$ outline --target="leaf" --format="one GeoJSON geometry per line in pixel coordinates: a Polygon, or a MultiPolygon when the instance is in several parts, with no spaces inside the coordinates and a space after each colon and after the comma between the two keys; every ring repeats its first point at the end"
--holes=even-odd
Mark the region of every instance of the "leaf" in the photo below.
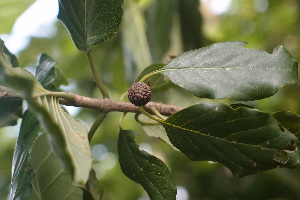
{"type": "Polygon", "coordinates": [[[172,0],[164,0],[162,1],[154,1],[147,13],[147,33],[148,39],[153,61],[156,62],[162,61],[162,59],[165,54],[169,48],[170,46],[170,37],[172,30],[172,13],[174,9],[173,8],[174,1],[172,0]]]}
{"type": "Polygon", "coordinates": [[[282,46],[277,47],[272,54],[259,50],[248,49],[244,47],[245,42],[225,42],[223,43],[217,43],[200,49],[187,52],[175,58],[165,67],[160,71],[164,74],[169,77],[171,81],[187,90],[197,97],[204,98],[231,98],[237,100],[247,101],[260,99],[270,97],[281,87],[288,84],[296,83],[298,80],[297,62],[291,56],[282,46]]]}
{"type": "Polygon", "coordinates": [[[279,111],[281,112],[276,112],[272,114],[276,119],[283,127],[291,132],[297,136],[300,141],[300,116],[295,113],[283,111],[279,111]]]}
{"type": "Polygon", "coordinates": [[[275,118],[268,114],[252,109],[241,107],[234,109],[224,104],[197,104],[180,111],[174,114],[162,123],[172,144],[192,160],[199,161],[204,160],[222,163],[232,171],[233,175],[239,177],[275,168],[283,167],[292,168],[296,167],[299,160],[296,143],[298,142],[297,138],[288,131],[282,128],[275,118]]]}
{"type": "Polygon", "coordinates": [[[13,164],[13,175],[11,187],[11,195],[10,199],[58,199],[64,199],[68,197],[68,199],[76,199],[80,200],[83,199],[84,194],[90,197],[86,199],[92,199],[88,191],[80,188],[73,185],[71,179],[71,175],[66,172],[60,164],[58,159],[54,153],[53,150],[49,144],[46,134],[41,128],[38,121],[33,113],[26,110],[22,123],[19,136],[15,150],[13,164]]]}
{"type": "Polygon", "coordinates": [[[59,0],[59,10],[58,17],[62,22],[68,30],[71,36],[73,41],[78,49],[82,51],[88,52],[90,45],[95,45],[104,41],[110,38],[114,35],[118,28],[121,21],[123,12],[122,9],[123,0],[103,0],[99,1],[83,0],[59,0]]]}
{"type": "MultiPolygon", "coordinates": [[[[88,130],[84,124],[71,118],[62,108],[59,104],[59,98],[54,96],[49,95],[43,96],[43,93],[50,91],[44,89],[31,73],[21,68],[13,68],[10,64],[8,56],[3,53],[3,51],[0,51],[0,84],[4,85],[17,91],[28,103],[33,112],[35,113],[41,125],[46,132],[50,142],[61,162],[67,171],[72,174],[73,181],[79,185],[83,185],[87,182],[92,165],[92,161],[89,143],[87,136],[88,130]]],[[[0,44],[0,50],[3,45],[3,41],[0,44]]]]}
{"type": "Polygon", "coordinates": [[[201,17],[199,6],[200,2],[196,0],[178,0],[178,8],[180,17],[180,21],[181,35],[183,42],[182,42],[184,50],[188,50],[195,49],[201,47],[204,42],[204,37],[201,30],[202,30],[202,15],[201,17]]]}
{"type": "Polygon", "coordinates": [[[8,126],[12,126],[17,124],[17,120],[22,117],[22,100],[20,100],[19,95],[9,90],[5,87],[0,85],[0,128],[3,127],[8,126]]]}
{"type": "Polygon", "coordinates": [[[58,89],[60,85],[67,85],[68,83],[67,79],[63,76],[59,70],[55,68],[55,64],[56,64],[54,60],[46,54],[41,54],[39,57],[38,63],[36,67],[35,77],[36,77],[43,86],[45,88],[49,90],[53,90],[58,89]]]}
{"type": "Polygon", "coordinates": [[[119,159],[122,171],[128,177],[134,181],[142,185],[142,186],[146,191],[151,199],[159,200],[172,199],[176,200],[176,186],[170,173],[168,169],[164,163],[159,159],[151,155],[144,151],[139,150],[138,145],[134,142],[135,132],[128,130],[121,130],[119,134],[118,147],[119,159]]]}
{"type": "Polygon", "coordinates": [[[130,75],[133,75],[128,79],[134,81],[137,75],[134,74],[139,74],[145,67],[151,64],[151,55],[146,35],[146,30],[144,22],[145,19],[143,14],[134,0],[128,0],[124,6],[124,15],[122,23],[122,43],[124,51],[124,57],[127,70],[131,68],[130,75]]]}

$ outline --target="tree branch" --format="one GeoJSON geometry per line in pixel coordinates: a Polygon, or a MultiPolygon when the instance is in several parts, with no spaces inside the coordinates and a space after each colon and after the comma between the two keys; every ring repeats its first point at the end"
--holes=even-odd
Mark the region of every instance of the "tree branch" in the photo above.
{"type": "MultiPolygon", "coordinates": [[[[93,98],[77,95],[79,94],[72,93],[68,93],[72,95],[73,95],[73,100],[68,100],[60,99],[60,103],[68,106],[72,106],[90,108],[98,110],[107,113],[112,111],[127,112],[140,113],[138,107],[128,102],[119,102],[111,100],[106,98],[100,99],[93,98]]],[[[150,102],[144,107],[149,113],[153,113],[152,112],[150,108],[153,107],[163,115],[168,116],[169,116],[182,109],[184,108],[179,106],[152,102],[150,102]]]]}

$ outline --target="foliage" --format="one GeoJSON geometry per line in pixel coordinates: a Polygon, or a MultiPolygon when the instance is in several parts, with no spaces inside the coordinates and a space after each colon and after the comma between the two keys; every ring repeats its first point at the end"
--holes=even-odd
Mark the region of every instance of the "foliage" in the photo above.
{"type": "MultiPolygon", "coordinates": [[[[234,177],[241,177],[253,174],[271,173],[278,168],[296,168],[299,162],[299,115],[290,111],[269,112],[260,108],[258,100],[276,96],[286,85],[296,85],[298,81],[298,63],[283,46],[279,45],[270,53],[260,50],[245,48],[245,42],[219,42],[197,49],[201,44],[204,37],[198,32],[201,24],[201,17],[197,9],[198,1],[153,1],[139,1],[105,0],[99,1],[77,0],[59,0],[59,12],[58,17],[70,34],[72,40],[79,51],[60,49],[67,54],[58,59],[58,64],[47,53],[40,54],[34,75],[25,69],[0,39],[0,126],[15,125],[18,118],[23,118],[14,152],[10,199],[53,199],[57,198],[80,199],[110,199],[113,193],[120,193],[119,198],[130,199],[137,199],[143,194],[138,188],[133,193],[131,181],[124,185],[120,169],[117,175],[102,178],[99,185],[97,164],[101,164],[101,158],[92,157],[93,146],[104,144],[112,151],[118,152],[120,168],[127,177],[141,185],[151,199],[176,199],[176,182],[189,183],[190,176],[196,176],[195,185],[201,185],[199,170],[207,171],[210,176],[217,176],[218,169],[224,176],[229,177],[228,172],[221,172],[228,168],[234,177]],[[146,82],[152,88],[152,101],[182,106],[175,110],[166,110],[166,117],[158,111],[161,107],[167,109],[166,104],[151,104],[137,108],[125,101],[121,94],[135,81],[146,82]],[[103,98],[128,110],[121,116],[99,109],[100,113],[82,111],[77,117],[84,119],[89,116],[86,122],[91,128],[87,128],[86,124],[70,116],[61,104],[77,106],[83,100],[83,107],[94,108],[92,104],[98,100],[98,88],[103,98]],[[149,141],[149,138],[159,143],[158,149],[167,148],[164,155],[142,151],[139,146],[140,141],[149,141]],[[182,49],[189,50],[165,62],[163,58],[176,42],[180,34],[183,42],[182,49]],[[62,85],[68,85],[68,78],[72,85],[72,78],[77,78],[78,89],[70,93],[64,91],[62,85]],[[172,29],[178,29],[172,20],[176,11],[180,20],[181,29],[174,34],[175,42],[171,42],[172,29]],[[150,24],[146,33],[142,9],[148,9],[145,15],[150,24]],[[223,165],[199,164],[191,161],[213,161],[223,165]],[[25,112],[21,113],[23,101],[28,105],[25,112]],[[186,179],[178,176],[178,172],[189,174],[186,179]],[[89,65],[92,71],[91,76],[85,65],[89,65]],[[139,134],[143,129],[149,137],[139,134]],[[110,133],[119,132],[118,139],[110,133]],[[107,133],[108,139],[103,140],[103,133],[107,133]],[[87,58],[82,57],[80,50],[86,54],[87,58]],[[126,112],[136,112],[135,117],[126,112]],[[188,30],[187,23],[194,29],[188,30]],[[111,101],[120,97],[121,101],[111,101]],[[89,99],[85,96],[97,96],[89,99]],[[105,58],[110,58],[107,64],[105,58]],[[117,184],[116,179],[123,184],[117,184]],[[101,71],[100,77],[97,70],[101,71]]],[[[192,190],[193,199],[198,197],[197,190],[192,190]]],[[[211,194],[213,199],[218,194],[211,194]]]]}

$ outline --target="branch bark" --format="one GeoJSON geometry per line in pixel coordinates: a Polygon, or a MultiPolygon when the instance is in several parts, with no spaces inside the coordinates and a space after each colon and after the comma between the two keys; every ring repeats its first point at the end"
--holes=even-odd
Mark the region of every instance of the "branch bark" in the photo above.
{"type": "MultiPolygon", "coordinates": [[[[127,112],[140,113],[137,106],[135,106],[132,104],[128,102],[119,102],[111,100],[107,98],[99,99],[82,96],[79,95],[74,93],[68,93],[72,95],[73,95],[73,100],[67,100],[61,99],[59,103],[69,106],[82,107],[94,109],[107,113],[108,112],[116,111],[123,112],[127,112]]],[[[169,116],[182,109],[184,108],[179,106],[153,102],[149,102],[144,108],[146,110],[150,113],[152,113],[150,108],[153,107],[157,109],[162,115],[169,116]]]]}

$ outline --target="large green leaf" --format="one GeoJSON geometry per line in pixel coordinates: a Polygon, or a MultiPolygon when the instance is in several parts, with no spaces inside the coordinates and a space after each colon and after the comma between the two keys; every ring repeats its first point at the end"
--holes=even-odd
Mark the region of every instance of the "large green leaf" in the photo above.
{"type": "Polygon", "coordinates": [[[298,70],[297,63],[285,49],[281,46],[277,47],[272,54],[259,50],[248,49],[244,47],[245,42],[226,42],[222,43],[217,43],[200,49],[187,52],[174,59],[165,67],[160,71],[167,76],[176,84],[187,90],[196,96],[203,98],[230,98],[244,101],[261,99],[272,96],[279,88],[285,85],[294,83],[298,81],[298,70]]]}
{"type": "Polygon", "coordinates": [[[63,76],[59,70],[60,69],[55,68],[55,62],[51,57],[46,54],[41,54],[39,57],[38,63],[36,67],[35,77],[36,77],[43,86],[45,88],[49,90],[53,90],[58,89],[58,88],[61,84],[65,85],[69,84],[68,83],[67,79],[63,76]]]}
{"type": "Polygon", "coordinates": [[[122,171],[128,177],[141,185],[146,190],[148,194],[151,199],[159,200],[163,200],[167,199],[169,200],[176,199],[176,186],[170,173],[168,169],[164,163],[159,159],[152,155],[151,155],[144,151],[139,150],[138,145],[134,142],[135,132],[128,130],[121,130],[119,135],[118,146],[119,159],[122,171]]]}
{"type": "Polygon", "coordinates": [[[97,44],[106,40],[113,36],[117,30],[121,21],[123,10],[122,12],[122,8],[123,0],[99,0],[95,1],[89,0],[59,0],[59,13],[57,17],[61,20],[68,30],[76,46],[79,50],[87,52],[89,50],[89,46],[97,44]]]}
{"type": "MultiPolygon", "coordinates": [[[[83,185],[87,182],[91,168],[92,160],[90,153],[90,148],[87,136],[88,130],[84,124],[71,118],[62,108],[59,104],[59,98],[55,96],[49,95],[43,96],[43,92],[47,92],[31,73],[21,68],[13,68],[10,63],[9,57],[1,51],[0,52],[0,84],[13,89],[19,93],[28,103],[33,112],[36,114],[40,124],[47,133],[53,147],[65,169],[72,174],[73,181],[79,185],[83,185]]],[[[0,48],[2,51],[3,41],[1,41],[0,48]]]]}
{"type": "Polygon", "coordinates": [[[15,150],[13,164],[14,168],[11,187],[11,195],[10,199],[29,199],[27,200],[36,199],[66,199],[66,198],[74,200],[76,199],[81,200],[85,194],[86,199],[93,199],[88,191],[73,185],[71,179],[71,175],[64,170],[49,144],[46,134],[41,128],[38,121],[33,113],[26,111],[22,123],[19,136],[15,150]]]}
{"type": "Polygon", "coordinates": [[[192,160],[209,160],[221,163],[228,167],[234,175],[239,177],[275,168],[284,167],[292,168],[296,167],[299,160],[296,143],[298,142],[297,138],[277,122],[275,118],[268,114],[259,111],[255,109],[241,107],[234,109],[224,104],[198,104],[189,107],[174,114],[166,120],[161,122],[165,128],[169,138],[173,145],[185,154],[192,160]]]}

